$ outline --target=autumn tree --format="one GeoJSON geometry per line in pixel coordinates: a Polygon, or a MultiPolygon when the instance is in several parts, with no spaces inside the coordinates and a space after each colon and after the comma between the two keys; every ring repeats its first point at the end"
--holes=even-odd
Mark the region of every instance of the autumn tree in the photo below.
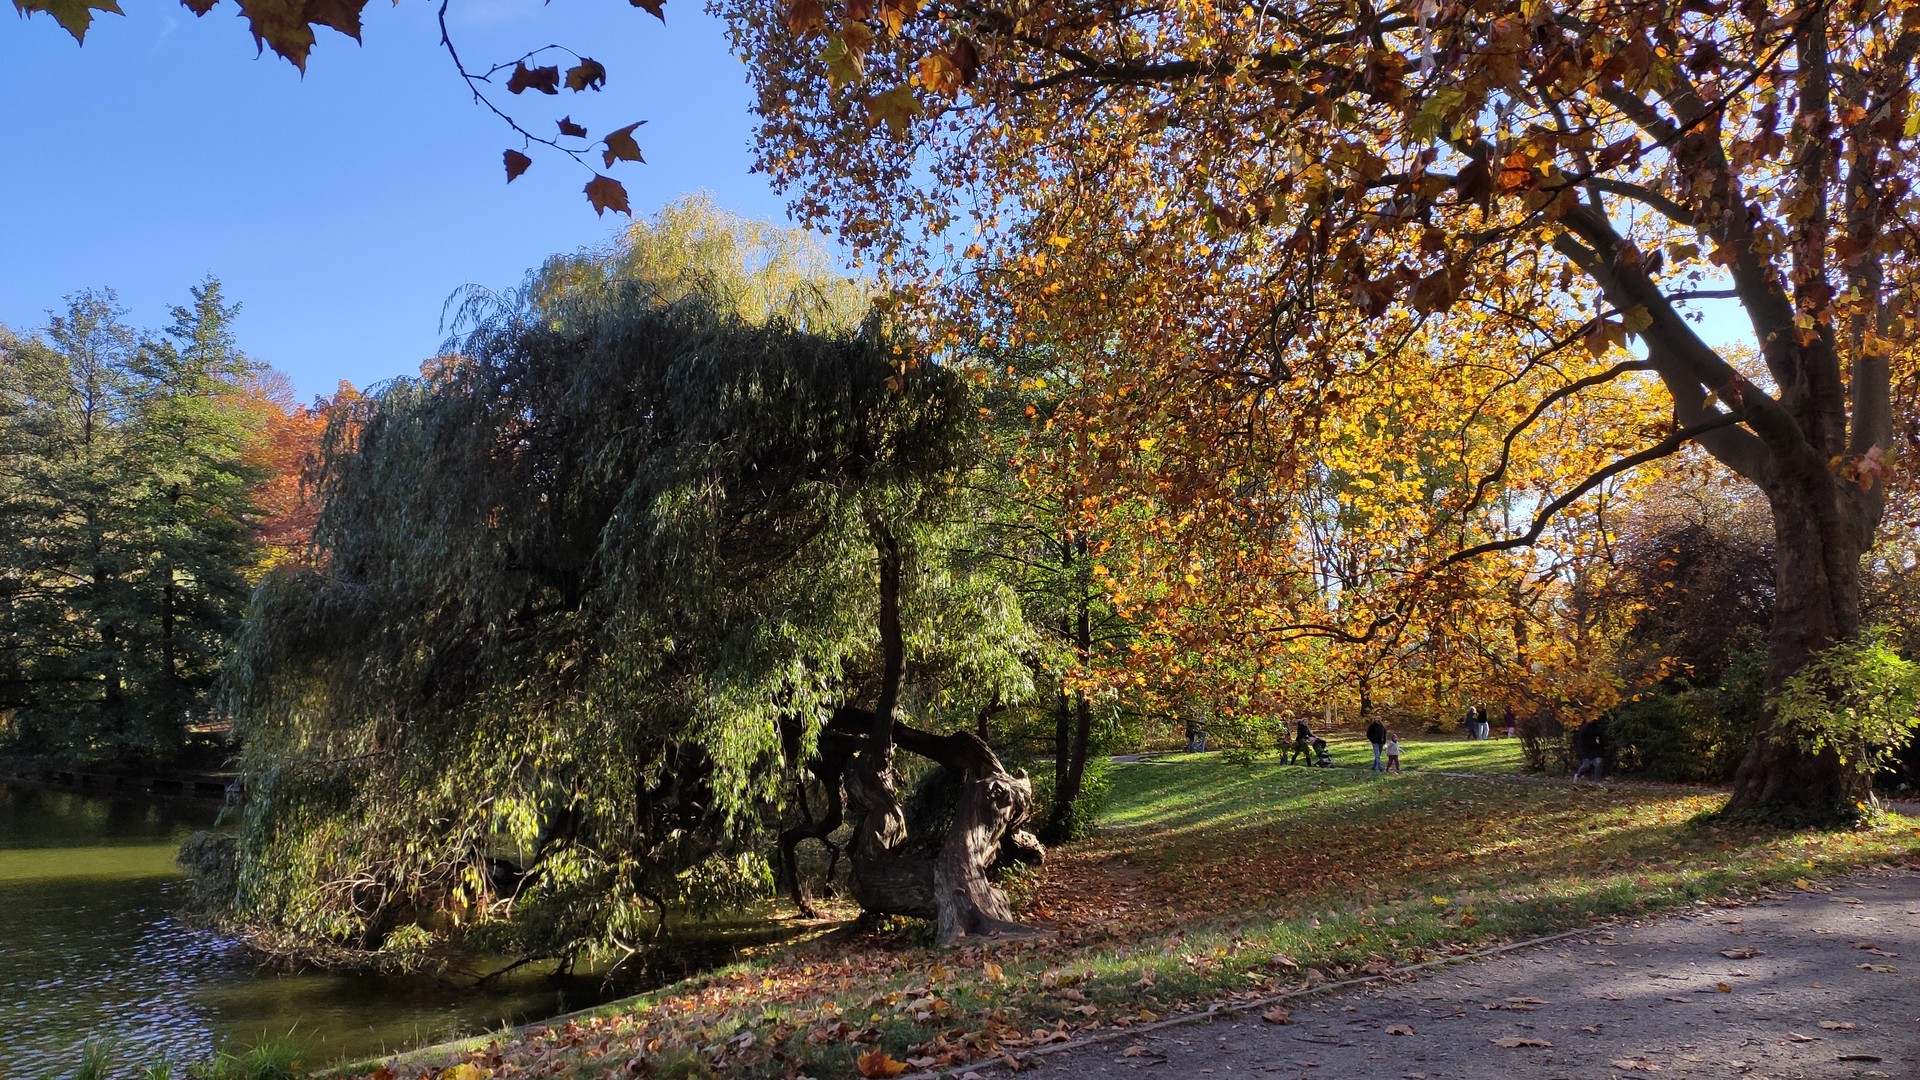
{"type": "Polygon", "coordinates": [[[398,381],[331,424],[320,479],[315,566],[277,571],[263,583],[231,672],[249,794],[235,914],[258,928],[351,949],[395,952],[448,909],[522,956],[632,947],[669,910],[738,902],[766,888],[771,847],[783,852],[849,823],[853,894],[866,909],[938,919],[943,940],[1011,927],[1008,910],[988,871],[1010,851],[1033,855],[1021,831],[1032,793],[971,730],[947,731],[931,678],[1017,681],[1024,631],[1013,599],[948,557],[969,517],[957,481],[974,460],[973,405],[949,371],[906,362],[908,345],[875,319],[841,322],[818,289],[749,320],[715,283],[755,279],[754,245],[715,244],[717,265],[691,249],[674,264],[643,235],[616,249],[551,262],[516,295],[468,306],[471,332],[421,379],[398,381]],[[896,752],[928,757],[952,773],[944,827],[910,821],[894,783],[896,752]],[[803,773],[825,791],[813,820],[770,842],[803,773]]]}
{"type": "MultiPolygon", "coordinates": [[[[1502,449],[1527,445],[1583,396],[1625,383],[1664,395],[1668,422],[1581,433],[1612,457],[1564,478],[1512,535],[1427,556],[1393,569],[1409,594],[1446,575],[1469,555],[1531,545],[1565,506],[1632,467],[1696,445],[1767,498],[1778,555],[1769,680],[1776,687],[1822,649],[1860,630],[1860,560],[1882,519],[1893,430],[1890,361],[1910,349],[1913,328],[1898,299],[1912,285],[1912,91],[1920,16],[1910,5],[1652,0],[1642,3],[1158,5],[1123,10],[1065,2],[1020,9],[741,0],[724,6],[761,89],[762,162],[808,220],[831,224],[960,335],[978,292],[1002,292],[1006,308],[1075,342],[1089,370],[1138,364],[1137,395],[1097,414],[1117,431],[1170,420],[1224,443],[1256,438],[1277,459],[1264,471],[1290,485],[1314,452],[1317,417],[1380,402],[1350,391],[1357,376],[1423,351],[1465,380],[1507,430],[1470,459],[1478,477],[1457,499],[1503,484],[1502,449]],[[1706,311],[1739,312],[1754,364],[1714,342],[1698,321],[1706,311]]],[[[1866,778],[1785,725],[1765,725],[1738,772],[1732,809],[1819,815],[1863,796],[1866,778]]],[[[1395,621],[1388,616],[1324,631],[1366,641],[1395,621]]]]}
{"type": "Polygon", "coordinates": [[[5,565],[6,705],[14,710],[10,742],[16,751],[79,758],[167,758],[179,750],[188,723],[209,720],[211,687],[248,592],[247,574],[256,560],[252,488],[258,476],[246,459],[257,428],[242,392],[255,367],[239,352],[231,334],[232,307],[211,278],[192,291],[192,305],[175,308],[173,323],[161,334],[141,334],[125,324],[112,292],[80,293],[34,337],[10,339],[0,351],[0,521],[0,565],[5,565]]]}

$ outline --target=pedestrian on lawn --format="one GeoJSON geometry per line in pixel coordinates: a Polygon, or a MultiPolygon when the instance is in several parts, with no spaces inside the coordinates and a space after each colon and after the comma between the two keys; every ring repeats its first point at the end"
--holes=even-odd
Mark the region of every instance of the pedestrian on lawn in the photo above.
{"type": "Polygon", "coordinates": [[[1387,772],[1394,774],[1400,774],[1400,746],[1396,734],[1389,732],[1385,750],[1387,762],[1387,772]]]}
{"type": "Polygon", "coordinates": [[[1579,763],[1573,778],[1576,782],[1591,769],[1594,781],[1599,782],[1603,780],[1604,725],[1598,717],[1584,723],[1576,730],[1574,741],[1579,763]]]}
{"type": "Polygon", "coordinates": [[[1370,721],[1366,729],[1366,736],[1373,748],[1373,759],[1371,768],[1375,771],[1383,771],[1385,767],[1382,758],[1385,745],[1388,740],[1388,732],[1384,724],[1377,719],[1370,721]]]}
{"type": "Polygon", "coordinates": [[[1516,713],[1512,705],[1508,704],[1505,708],[1503,717],[1505,728],[1505,737],[1510,739],[1515,737],[1517,721],[1516,713]]]}

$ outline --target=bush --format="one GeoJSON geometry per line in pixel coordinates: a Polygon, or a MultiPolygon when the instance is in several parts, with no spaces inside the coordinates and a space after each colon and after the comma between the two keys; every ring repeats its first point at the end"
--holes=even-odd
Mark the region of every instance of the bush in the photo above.
{"type": "Polygon", "coordinates": [[[1525,768],[1530,772],[1563,775],[1573,771],[1573,755],[1569,733],[1555,712],[1543,711],[1519,719],[1518,729],[1525,768]]]}
{"type": "Polygon", "coordinates": [[[1607,755],[1610,769],[1661,780],[1697,783],[1723,782],[1732,776],[1752,738],[1762,713],[1765,655],[1760,649],[1750,649],[1729,662],[1721,686],[1698,688],[1680,684],[1645,690],[1607,715],[1607,755]]]}
{"type": "Polygon", "coordinates": [[[231,833],[196,831],[184,841],[176,857],[176,863],[185,873],[188,885],[188,907],[194,913],[205,916],[219,916],[231,911],[238,888],[237,838],[231,833]]]}
{"type": "MultiPolygon", "coordinates": [[[[1061,834],[1052,838],[1053,842],[1077,839],[1091,834],[1104,811],[1112,790],[1112,768],[1109,756],[1097,748],[1089,748],[1088,758],[1085,764],[1079,796],[1068,810],[1061,834]]],[[[1036,807],[1032,824],[1039,825],[1051,820],[1054,801],[1054,776],[1050,767],[1033,776],[1036,807]]]]}
{"type": "Polygon", "coordinates": [[[1877,627],[1852,640],[1833,644],[1786,680],[1775,701],[1780,721],[1797,732],[1810,752],[1833,751],[1849,767],[1880,768],[1893,764],[1920,724],[1920,665],[1899,655],[1889,630],[1877,627]]]}

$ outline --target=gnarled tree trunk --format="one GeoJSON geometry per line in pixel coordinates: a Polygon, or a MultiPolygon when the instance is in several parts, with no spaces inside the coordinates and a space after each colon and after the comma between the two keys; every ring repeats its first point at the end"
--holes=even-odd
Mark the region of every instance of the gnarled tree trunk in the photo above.
{"type": "Polygon", "coordinates": [[[873,529],[880,556],[880,633],[884,666],[878,705],[872,712],[849,707],[839,709],[821,734],[821,749],[811,768],[830,794],[826,817],[781,835],[781,862],[797,900],[805,896],[794,861],[794,846],[808,837],[823,839],[839,825],[841,786],[854,828],[848,847],[851,893],[865,912],[934,919],[938,942],[946,946],[971,937],[1034,934],[1014,920],[1004,892],[992,882],[995,869],[1012,862],[1040,862],[1045,848],[1022,828],[1032,812],[1032,785],[1024,774],[1010,775],[988,745],[971,731],[934,736],[896,720],[904,676],[904,647],[899,620],[900,554],[892,534],[876,522],[873,529]],[[959,790],[950,829],[937,852],[915,847],[894,782],[893,757],[896,747],[940,763],[957,777],[959,790]]]}

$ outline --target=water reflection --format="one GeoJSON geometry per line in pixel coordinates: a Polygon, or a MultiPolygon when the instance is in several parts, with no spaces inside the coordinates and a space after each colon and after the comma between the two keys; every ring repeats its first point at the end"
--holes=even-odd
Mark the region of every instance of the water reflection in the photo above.
{"type": "Polygon", "coordinates": [[[341,1060],[532,1019],[591,1004],[603,996],[596,979],[555,986],[535,973],[497,993],[474,994],[427,979],[272,973],[253,967],[232,940],[182,923],[175,915],[183,886],[172,860],[180,839],[211,822],[212,810],[202,806],[107,799],[0,783],[0,1063],[5,1074],[29,1077],[71,1069],[81,1044],[100,1037],[118,1040],[128,1058],[198,1059],[221,1047],[294,1031],[312,1045],[312,1062],[341,1060]]]}

